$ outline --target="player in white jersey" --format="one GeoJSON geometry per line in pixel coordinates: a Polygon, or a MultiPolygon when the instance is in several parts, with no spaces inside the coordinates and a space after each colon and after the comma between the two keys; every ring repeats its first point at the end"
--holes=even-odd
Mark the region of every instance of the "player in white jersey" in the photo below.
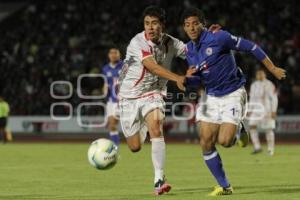
{"type": "Polygon", "coordinates": [[[165,180],[164,175],[165,151],[165,143],[162,130],[165,108],[165,103],[162,96],[166,94],[166,86],[167,80],[175,81],[180,89],[183,90],[184,86],[185,77],[175,74],[170,71],[171,62],[174,57],[178,57],[185,58],[185,47],[184,43],[173,37],[163,32],[165,23],[165,10],[155,6],[150,6],[145,9],[143,14],[144,24],[144,31],[136,35],[130,42],[127,48],[126,57],[119,80],[119,98],[120,120],[123,132],[126,138],[128,145],[132,152],[138,152],[146,137],[147,130],[149,133],[152,146],[152,161],[154,169],[154,191],[157,196],[170,191],[171,187],[165,180]]]}
{"type": "Polygon", "coordinates": [[[266,72],[262,69],[258,69],[256,72],[256,80],[251,85],[250,92],[249,113],[250,111],[249,118],[249,122],[251,139],[254,146],[254,150],[251,154],[256,154],[262,151],[260,143],[257,129],[261,130],[261,131],[265,132],[268,149],[268,154],[273,156],[274,152],[274,144],[275,138],[273,129],[275,129],[275,124],[276,114],[278,103],[278,99],[276,89],[274,85],[271,81],[266,78],[266,72]]]}

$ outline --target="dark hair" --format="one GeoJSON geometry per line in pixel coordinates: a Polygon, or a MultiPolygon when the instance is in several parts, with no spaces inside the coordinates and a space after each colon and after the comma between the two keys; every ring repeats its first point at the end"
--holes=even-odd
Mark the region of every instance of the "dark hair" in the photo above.
{"type": "Polygon", "coordinates": [[[110,46],[108,50],[109,51],[113,49],[119,50],[120,52],[120,50],[117,46],[113,45],[115,46],[110,46]]]}
{"type": "Polygon", "coordinates": [[[143,21],[146,16],[152,16],[157,17],[162,24],[165,24],[166,22],[166,13],[164,9],[157,6],[148,6],[143,12],[143,21]]]}
{"type": "Polygon", "coordinates": [[[181,15],[182,24],[184,24],[185,19],[189,18],[190,17],[194,16],[198,17],[199,21],[204,25],[206,25],[206,20],[204,14],[201,10],[197,8],[191,7],[192,8],[188,8],[184,10],[182,16],[181,15]]]}

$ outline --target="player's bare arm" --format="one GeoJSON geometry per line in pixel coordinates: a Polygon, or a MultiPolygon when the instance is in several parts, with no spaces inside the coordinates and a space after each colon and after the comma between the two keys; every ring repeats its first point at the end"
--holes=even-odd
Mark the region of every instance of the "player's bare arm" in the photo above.
{"type": "Polygon", "coordinates": [[[197,70],[195,66],[192,66],[189,68],[188,69],[186,72],[186,76],[189,77],[193,75],[197,70]]]}
{"type": "Polygon", "coordinates": [[[286,77],[286,70],[283,69],[274,65],[273,62],[268,58],[270,57],[267,57],[263,59],[262,62],[268,70],[269,71],[279,80],[285,79],[286,77]]]}
{"type": "Polygon", "coordinates": [[[185,80],[185,76],[181,76],[174,73],[166,69],[160,65],[156,63],[156,62],[152,56],[149,57],[143,60],[143,65],[152,73],[156,75],[166,79],[172,81],[176,82],[179,89],[181,90],[185,90],[185,88],[183,85],[185,80]]]}

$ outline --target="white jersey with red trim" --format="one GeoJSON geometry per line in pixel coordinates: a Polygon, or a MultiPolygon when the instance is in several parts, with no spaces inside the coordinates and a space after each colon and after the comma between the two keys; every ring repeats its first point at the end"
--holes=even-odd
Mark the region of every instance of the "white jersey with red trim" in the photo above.
{"type": "Polygon", "coordinates": [[[157,63],[170,70],[173,57],[180,57],[185,60],[185,44],[179,40],[167,34],[163,34],[160,44],[155,44],[150,40],[146,38],[145,32],[141,32],[136,35],[131,41],[127,48],[126,56],[119,79],[119,98],[138,98],[149,95],[153,93],[159,94],[166,95],[166,86],[167,80],[155,75],[150,72],[143,66],[142,61],[146,58],[151,56],[155,59],[157,63]]]}

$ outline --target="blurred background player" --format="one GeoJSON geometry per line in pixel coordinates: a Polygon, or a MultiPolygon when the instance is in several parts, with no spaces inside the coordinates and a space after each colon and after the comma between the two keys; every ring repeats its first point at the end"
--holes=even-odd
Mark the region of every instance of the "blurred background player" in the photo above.
{"type": "Polygon", "coordinates": [[[9,112],[10,111],[9,104],[3,99],[4,98],[0,96],[0,134],[2,138],[3,143],[6,143],[8,139],[7,137],[6,128],[9,112]]]}
{"type": "Polygon", "coordinates": [[[133,37],[127,48],[126,57],[119,81],[120,88],[119,95],[120,120],[123,132],[128,145],[132,152],[139,152],[146,137],[147,130],[149,131],[151,146],[152,162],[154,169],[154,192],[156,196],[170,191],[171,187],[166,181],[164,177],[164,169],[166,148],[164,136],[162,129],[165,116],[165,103],[163,97],[167,91],[166,85],[168,80],[174,81],[181,90],[184,90],[184,86],[185,76],[180,76],[170,71],[171,63],[174,57],[180,57],[185,59],[185,44],[177,39],[169,35],[164,33],[166,17],[165,11],[161,8],[156,6],[148,6],[143,13],[144,31],[133,37]]]}
{"type": "MultiPolygon", "coordinates": [[[[234,36],[227,32],[222,30],[214,33],[206,30],[204,25],[206,24],[204,14],[198,8],[191,8],[184,11],[182,19],[184,29],[186,33],[191,40],[187,45],[187,58],[190,67],[194,65],[198,70],[194,75],[203,81],[207,95],[205,110],[203,104],[197,109],[196,121],[200,121],[200,144],[202,148],[203,157],[207,166],[219,184],[209,195],[211,196],[228,195],[233,194],[233,189],[228,180],[225,174],[221,158],[215,146],[218,143],[225,147],[231,147],[236,139],[236,134],[238,127],[244,116],[246,101],[246,91],[244,87],[246,80],[240,69],[237,67],[234,56],[232,55],[231,50],[250,52],[259,60],[263,63],[268,70],[279,80],[285,78],[285,70],[276,67],[261,48],[252,42],[243,38],[234,36]]],[[[187,84],[193,79],[188,77],[187,84]]],[[[247,135],[247,140],[241,142],[247,143],[249,139],[247,135]]]]}
{"type": "Polygon", "coordinates": [[[118,105],[117,101],[118,101],[115,89],[119,76],[123,63],[119,49],[115,47],[113,47],[109,49],[108,54],[109,63],[106,64],[103,68],[102,72],[105,77],[106,77],[107,81],[103,88],[103,93],[107,95],[106,116],[108,121],[108,125],[110,138],[116,145],[119,145],[120,139],[119,140],[118,123],[119,114],[118,111],[118,105]]]}
{"type": "Polygon", "coordinates": [[[251,110],[249,110],[249,122],[251,139],[254,147],[252,154],[256,154],[262,151],[257,128],[258,129],[266,133],[266,138],[268,149],[268,154],[273,156],[274,152],[275,137],[273,129],[275,129],[275,124],[276,114],[278,103],[278,99],[276,89],[274,85],[271,81],[266,78],[265,70],[261,68],[256,71],[256,80],[251,84],[250,91],[250,98],[249,105],[251,110]],[[260,104],[262,109],[256,107],[257,104],[260,104]]]}

